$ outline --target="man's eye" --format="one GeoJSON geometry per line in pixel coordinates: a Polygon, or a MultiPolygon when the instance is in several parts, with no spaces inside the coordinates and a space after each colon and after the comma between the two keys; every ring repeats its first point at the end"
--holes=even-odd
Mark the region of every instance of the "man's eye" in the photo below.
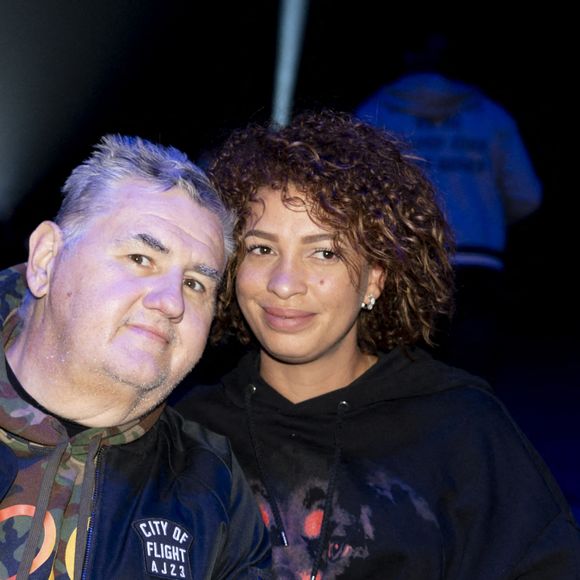
{"type": "Polygon", "coordinates": [[[150,266],[152,262],[151,263],[151,259],[146,256],[139,254],[130,254],[129,257],[130,260],[139,265],[146,266],[150,266]]]}
{"type": "Polygon", "coordinates": [[[272,253],[272,249],[269,247],[264,245],[260,245],[256,244],[257,245],[252,245],[247,248],[247,253],[251,254],[260,255],[269,255],[272,253]]]}
{"type": "Polygon", "coordinates": [[[200,293],[205,292],[206,289],[204,285],[197,280],[188,278],[184,280],[184,285],[189,288],[195,292],[199,292],[200,293]]]}

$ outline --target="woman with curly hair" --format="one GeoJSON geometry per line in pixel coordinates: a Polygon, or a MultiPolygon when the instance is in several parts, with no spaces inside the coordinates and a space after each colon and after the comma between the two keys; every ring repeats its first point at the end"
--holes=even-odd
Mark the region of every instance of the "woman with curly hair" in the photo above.
{"type": "Polygon", "coordinates": [[[580,546],[578,532],[560,491],[542,462],[483,380],[438,362],[415,345],[431,341],[437,319],[450,313],[452,286],[449,231],[436,202],[433,188],[398,142],[381,131],[340,113],[305,113],[284,128],[253,126],[232,135],[216,158],[209,173],[238,217],[235,233],[237,245],[218,304],[215,339],[233,332],[242,343],[254,346],[218,385],[195,388],[179,408],[186,416],[228,436],[252,486],[272,538],[275,576],[281,578],[427,579],[432,578],[476,579],[515,578],[540,570],[533,578],[572,578],[578,571],[574,550],[580,546]]]}

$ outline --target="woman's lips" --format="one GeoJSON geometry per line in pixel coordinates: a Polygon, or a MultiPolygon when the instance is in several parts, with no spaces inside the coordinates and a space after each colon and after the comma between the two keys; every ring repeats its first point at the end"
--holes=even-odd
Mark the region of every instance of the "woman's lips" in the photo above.
{"type": "Polygon", "coordinates": [[[309,325],[315,316],[315,313],[296,309],[281,308],[275,307],[263,307],[266,322],[269,327],[275,330],[286,331],[292,332],[301,330],[309,325]]]}

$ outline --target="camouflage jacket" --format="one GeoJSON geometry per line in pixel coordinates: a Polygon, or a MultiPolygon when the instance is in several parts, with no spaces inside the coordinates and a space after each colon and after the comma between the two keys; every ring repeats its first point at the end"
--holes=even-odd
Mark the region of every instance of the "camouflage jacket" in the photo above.
{"type": "MultiPolygon", "coordinates": [[[[146,417],[115,428],[85,430],[70,438],[61,422],[24,401],[13,388],[7,377],[3,348],[0,358],[0,578],[62,579],[187,578],[263,578],[269,559],[268,540],[250,492],[226,440],[182,419],[178,414],[170,409],[158,408],[146,417]]],[[[18,329],[17,307],[25,290],[21,270],[12,269],[0,273],[0,320],[3,326],[3,345],[7,344],[18,329]]]]}

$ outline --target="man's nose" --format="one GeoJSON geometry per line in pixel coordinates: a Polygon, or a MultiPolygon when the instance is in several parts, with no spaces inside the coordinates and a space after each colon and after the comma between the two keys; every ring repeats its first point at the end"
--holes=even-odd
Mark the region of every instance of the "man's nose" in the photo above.
{"type": "Polygon", "coordinates": [[[171,272],[157,277],[151,284],[144,298],[143,302],[145,307],[151,309],[160,311],[163,315],[172,320],[179,321],[183,317],[185,306],[183,291],[183,277],[181,272],[171,272]]]}
{"type": "Polygon", "coordinates": [[[304,269],[297,260],[281,257],[276,263],[270,273],[267,289],[282,299],[286,299],[298,294],[305,294],[307,290],[306,275],[304,269]]]}

